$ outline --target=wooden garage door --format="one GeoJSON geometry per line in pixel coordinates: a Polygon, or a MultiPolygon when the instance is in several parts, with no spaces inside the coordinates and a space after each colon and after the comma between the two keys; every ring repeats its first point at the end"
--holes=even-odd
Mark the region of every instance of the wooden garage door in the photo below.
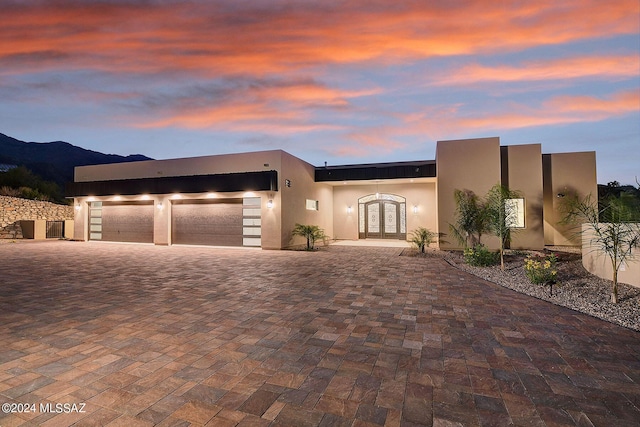
{"type": "Polygon", "coordinates": [[[132,202],[104,202],[92,204],[90,219],[90,240],[98,240],[120,242],[153,243],[154,215],[154,207],[152,201],[134,201],[132,202]]]}
{"type": "Polygon", "coordinates": [[[243,210],[242,199],[215,199],[213,200],[176,200],[172,202],[172,243],[179,244],[226,246],[243,246],[243,210]]]}

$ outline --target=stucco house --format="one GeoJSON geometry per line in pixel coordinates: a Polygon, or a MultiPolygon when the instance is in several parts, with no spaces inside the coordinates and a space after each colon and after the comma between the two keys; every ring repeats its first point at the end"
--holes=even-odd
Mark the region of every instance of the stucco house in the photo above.
{"type": "MultiPolygon", "coordinates": [[[[520,232],[515,235],[511,248],[541,249],[546,245],[579,245],[568,230],[559,224],[558,204],[563,196],[572,192],[597,197],[595,152],[542,154],[540,144],[501,146],[498,137],[437,142],[436,160],[332,166],[314,166],[282,150],[76,167],[74,182],[67,187],[67,195],[75,200],[75,239],[149,243],[160,245],[178,244],[253,247],[267,249],[281,249],[292,245],[291,232],[296,223],[318,225],[333,239],[405,239],[416,227],[425,227],[437,232],[447,233],[455,212],[454,189],[468,189],[482,196],[497,182],[522,192],[524,198],[518,201],[520,232]]],[[[456,242],[446,238],[440,248],[457,248],[456,242]]],[[[486,242],[489,247],[496,247],[498,242],[489,238],[486,242]]]]}

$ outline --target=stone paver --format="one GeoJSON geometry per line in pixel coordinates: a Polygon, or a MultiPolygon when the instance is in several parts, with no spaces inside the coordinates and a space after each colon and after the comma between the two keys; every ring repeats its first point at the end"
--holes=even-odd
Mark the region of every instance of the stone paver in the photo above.
{"type": "Polygon", "coordinates": [[[0,244],[0,403],[36,404],[33,413],[0,413],[0,426],[202,425],[219,426],[532,426],[640,426],[640,333],[509,291],[454,269],[438,259],[400,257],[401,248],[333,247],[316,253],[67,242],[0,244]],[[56,404],[84,404],[83,412],[55,413],[56,404]]]}

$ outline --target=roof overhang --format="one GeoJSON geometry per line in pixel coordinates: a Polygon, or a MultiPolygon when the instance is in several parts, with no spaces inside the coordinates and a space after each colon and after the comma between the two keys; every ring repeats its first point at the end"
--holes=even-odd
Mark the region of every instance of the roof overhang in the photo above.
{"type": "Polygon", "coordinates": [[[315,181],[328,183],[337,182],[395,180],[407,180],[423,178],[436,178],[436,161],[427,161],[405,162],[351,165],[335,166],[315,167],[315,181]]]}
{"type": "Polygon", "coordinates": [[[277,170],[265,171],[185,176],[147,178],[100,181],[76,182],[67,184],[65,191],[65,197],[122,195],[190,193],[251,191],[278,191],[278,181],[277,170]]]}

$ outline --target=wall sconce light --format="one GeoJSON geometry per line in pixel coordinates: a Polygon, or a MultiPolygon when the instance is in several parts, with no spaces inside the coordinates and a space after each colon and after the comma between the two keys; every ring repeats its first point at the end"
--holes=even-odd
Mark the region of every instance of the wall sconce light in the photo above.
{"type": "Polygon", "coordinates": [[[558,193],[556,197],[559,198],[564,198],[565,196],[566,195],[562,193],[558,193]]]}
{"type": "Polygon", "coordinates": [[[81,209],[81,205],[80,204],[76,204],[75,206],[75,210],[78,211],[81,209]]]}
{"type": "Polygon", "coordinates": [[[416,214],[418,213],[418,207],[419,206],[415,205],[413,207],[413,213],[416,214]]]}
{"type": "Polygon", "coordinates": [[[352,206],[348,206],[347,209],[347,213],[350,214],[352,213],[352,206]]]}
{"type": "Polygon", "coordinates": [[[163,203],[161,202],[156,205],[157,209],[162,210],[163,208],[163,203]]]}
{"type": "Polygon", "coordinates": [[[270,209],[273,208],[273,200],[271,199],[270,198],[267,202],[266,206],[270,209]]]}

